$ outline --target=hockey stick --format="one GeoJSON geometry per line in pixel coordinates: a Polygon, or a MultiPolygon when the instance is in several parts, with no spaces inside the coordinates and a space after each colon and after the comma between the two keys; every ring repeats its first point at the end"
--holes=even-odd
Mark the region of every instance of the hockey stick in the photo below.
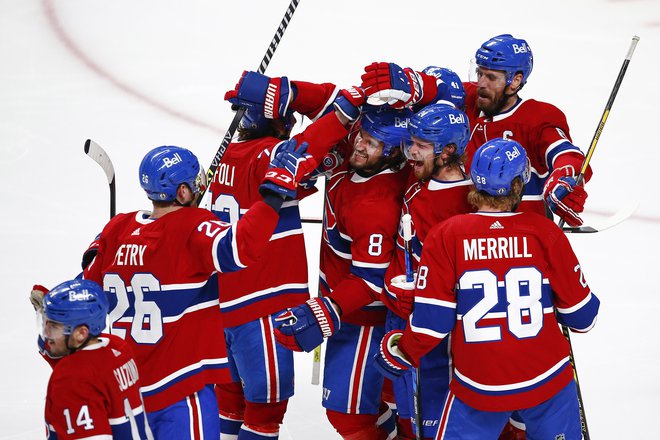
{"type": "Polygon", "coordinates": [[[564,227],[563,230],[566,233],[594,233],[603,231],[615,226],[624,221],[633,215],[639,206],[639,200],[633,200],[624,203],[624,205],[617,212],[601,221],[602,222],[596,222],[590,226],[585,225],[578,227],[564,227]]]}
{"type": "Polygon", "coordinates": [[[108,181],[110,192],[110,218],[114,217],[116,213],[116,202],[115,179],[115,171],[112,162],[104,149],[95,142],[89,139],[85,143],[84,148],[85,154],[89,156],[93,160],[100,165],[104,172],[108,181]]]}
{"type": "MultiPolygon", "coordinates": [[[[312,372],[311,385],[319,385],[320,383],[321,358],[322,354],[322,348],[323,342],[313,350],[313,357],[312,372]]],[[[325,206],[327,194],[327,190],[324,188],[324,218],[325,216],[325,206]]],[[[317,296],[322,297],[321,288],[319,284],[317,292],[317,296]]],[[[313,223],[323,223],[323,219],[319,219],[313,223]]],[[[326,184],[325,188],[327,188],[327,179],[326,184]]]]}
{"type": "MultiPolygon", "coordinates": [[[[415,423],[415,436],[416,440],[422,440],[423,438],[421,395],[420,373],[418,368],[411,368],[412,376],[413,398],[413,407],[415,423]]],[[[406,213],[401,218],[403,237],[405,249],[404,253],[406,272],[406,282],[413,282],[414,280],[412,265],[412,259],[413,259],[411,242],[412,238],[412,228],[411,224],[412,220],[410,213],[406,213]]]]}
{"type": "MultiPolygon", "coordinates": [[[[588,167],[595,150],[598,141],[610,112],[619,89],[637,44],[640,38],[637,36],[633,36],[628,52],[624,60],[604,110],[597,128],[595,132],[579,173],[576,179],[576,185],[580,185],[584,179],[584,175],[588,167]]],[[[559,223],[559,227],[563,229],[565,221],[562,219],[559,223]]]]}
{"type": "MultiPolygon", "coordinates": [[[[207,185],[205,190],[200,195],[198,201],[201,202],[212,181],[228,146],[245,112],[245,108],[239,107],[227,131],[224,136],[222,141],[207,171],[207,185]]],[[[258,68],[258,73],[264,73],[269,64],[271,59],[275,52],[287,27],[298,5],[300,0],[292,0],[289,5],[279,26],[276,31],[258,68]]]]}
{"type": "MultiPolygon", "coordinates": [[[[620,70],[594,135],[576,180],[576,185],[582,184],[585,173],[592,157],[610,111],[621,84],[634,51],[639,40],[639,36],[633,36],[628,52],[620,70]]],[[[569,345],[569,357],[570,363],[573,369],[577,391],[582,434],[584,440],[590,440],[590,437],[582,395],[580,386],[568,326],[562,325],[562,331],[569,345]]],[[[561,219],[558,225],[563,231],[565,221],[561,219]]]]}

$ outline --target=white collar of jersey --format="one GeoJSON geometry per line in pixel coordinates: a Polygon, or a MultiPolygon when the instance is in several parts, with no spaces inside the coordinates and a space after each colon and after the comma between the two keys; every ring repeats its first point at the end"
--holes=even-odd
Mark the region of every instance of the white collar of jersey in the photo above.
{"type": "MultiPolygon", "coordinates": [[[[496,115],[491,118],[490,117],[491,122],[495,122],[503,120],[512,115],[520,108],[523,103],[527,101],[527,100],[521,98],[513,107],[505,112],[496,115]]],[[[488,119],[483,112],[480,112],[480,117],[488,119]]]]}
{"type": "Polygon", "coordinates": [[[136,213],[135,220],[136,222],[144,225],[152,223],[155,219],[150,218],[151,212],[149,211],[144,210],[142,211],[137,211],[136,213]]]}
{"type": "Polygon", "coordinates": [[[85,346],[80,350],[95,350],[100,349],[109,345],[109,339],[104,337],[100,337],[98,338],[100,342],[95,344],[85,346]]]}
{"type": "Polygon", "coordinates": [[[401,170],[393,170],[389,168],[386,169],[381,171],[377,173],[367,177],[360,176],[356,171],[352,172],[351,179],[352,182],[357,183],[361,183],[369,181],[370,179],[375,177],[378,176],[386,174],[393,174],[398,172],[401,170]]]}
{"type": "Polygon", "coordinates": [[[470,214],[482,215],[480,216],[497,217],[506,217],[513,216],[521,214],[521,212],[487,212],[477,211],[479,212],[472,213],[470,214]]]}
{"type": "Polygon", "coordinates": [[[472,183],[471,179],[467,178],[459,181],[453,181],[451,182],[439,180],[431,178],[428,183],[428,189],[432,191],[441,190],[456,187],[471,185],[472,183]]]}

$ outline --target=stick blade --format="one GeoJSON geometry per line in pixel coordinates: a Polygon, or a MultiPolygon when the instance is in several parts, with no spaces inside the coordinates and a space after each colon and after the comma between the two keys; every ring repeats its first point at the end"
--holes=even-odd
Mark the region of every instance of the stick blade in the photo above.
{"type": "Polygon", "coordinates": [[[595,223],[591,226],[586,225],[574,228],[570,227],[563,227],[562,230],[566,233],[594,233],[603,231],[615,226],[629,218],[635,213],[639,206],[639,200],[629,200],[623,204],[621,208],[614,214],[600,221],[595,223]]]}
{"type": "Polygon", "coordinates": [[[115,172],[114,167],[108,155],[102,147],[92,140],[88,139],[85,143],[84,148],[85,154],[89,156],[93,160],[100,165],[104,172],[108,181],[108,184],[112,184],[114,180],[115,176],[115,172]]]}

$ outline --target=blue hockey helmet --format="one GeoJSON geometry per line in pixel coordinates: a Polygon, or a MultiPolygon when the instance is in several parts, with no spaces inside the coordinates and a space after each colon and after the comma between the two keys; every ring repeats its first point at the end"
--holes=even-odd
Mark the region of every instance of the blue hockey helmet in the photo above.
{"type": "Polygon", "coordinates": [[[409,125],[409,135],[434,144],[434,154],[440,154],[445,146],[451,144],[456,144],[456,152],[459,156],[463,154],[470,137],[470,131],[468,117],[464,112],[448,104],[433,104],[425,107],[414,115],[411,119],[409,125]]]}
{"type": "Polygon", "coordinates": [[[68,335],[77,327],[83,325],[87,326],[91,335],[95,336],[100,334],[105,327],[109,306],[106,294],[98,284],[89,280],[76,279],[59,284],[44,296],[44,306],[43,313],[47,319],[64,325],[64,334],[68,335]]]}
{"type": "Polygon", "coordinates": [[[147,153],[143,159],[139,168],[140,184],[147,194],[148,198],[155,201],[173,201],[176,197],[177,187],[185,182],[194,193],[200,192],[203,185],[200,174],[201,169],[197,157],[187,149],[175,146],[160,146],[147,153]]]}
{"type": "MultiPolygon", "coordinates": [[[[246,108],[243,116],[239,124],[239,128],[248,131],[258,133],[266,132],[274,120],[266,118],[262,112],[252,108],[246,108]]],[[[288,111],[282,119],[283,127],[287,134],[287,137],[296,122],[296,119],[293,111],[288,111]]]]}
{"type": "Polygon", "coordinates": [[[440,98],[451,102],[459,109],[463,110],[465,106],[465,91],[460,77],[453,71],[447,68],[432,66],[428,66],[423,71],[423,73],[433,76],[438,79],[439,79],[448,86],[448,96],[440,98]]]}
{"type": "Polygon", "coordinates": [[[251,131],[260,132],[265,131],[270,124],[270,120],[265,117],[262,113],[252,109],[246,108],[242,118],[239,124],[239,128],[251,131]]]}
{"type": "Polygon", "coordinates": [[[525,40],[516,38],[509,34],[503,34],[494,37],[482,44],[480,48],[476,51],[475,60],[477,65],[488,69],[504,71],[506,74],[506,84],[509,85],[516,73],[521,72],[523,77],[521,87],[525,84],[532,71],[533,65],[533,57],[531,49],[525,40]]]}
{"type": "Polygon", "coordinates": [[[410,109],[395,110],[384,106],[375,111],[369,111],[363,114],[361,118],[360,128],[376,139],[384,144],[382,155],[385,157],[391,155],[394,149],[402,146],[406,144],[409,138],[408,133],[408,125],[413,113],[410,109]]]}
{"type": "Polygon", "coordinates": [[[519,176],[525,185],[530,179],[530,166],[525,149],[517,141],[496,138],[487,142],[477,149],[473,158],[470,172],[473,183],[476,189],[494,196],[504,196],[510,194],[512,181],[519,176]]]}

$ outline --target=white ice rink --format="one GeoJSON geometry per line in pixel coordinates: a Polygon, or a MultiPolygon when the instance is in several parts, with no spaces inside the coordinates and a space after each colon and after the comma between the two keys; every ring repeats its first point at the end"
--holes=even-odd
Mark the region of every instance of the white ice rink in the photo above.
{"type": "MultiPolygon", "coordinates": [[[[203,165],[208,165],[233,115],[222,96],[232,88],[244,69],[256,70],[289,0],[216,1],[208,0],[0,0],[0,194],[3,204],[0,227],[2,293],[0,311],[0,439],[43,439],[43,405],[50,369],[36,353],[34,312],[26,296],[36,282],[50,287],[77,274],[81,253],[108,219],[108,187],[100,168],[82,153],[87,137],[102,145],[113,160],[117,175],[118,211],[130,211],[150,206],[138,185],[137,167],[146,150],[165,144],[187,146],[197,153],[203,165]]],[[[618,227],[596,234],[570,237],[590,284],[602,301],[598,323],[591,333],[572,337],[591,436],[594,440],[660,438],[660,346],[658,329],[660,308],[660,211],[658,194],[660,159],[655,108],[660,102],[660,2],[648,0],[471,1],[302,0],[266,73],[315,82],[330,81],[345,86],[359,84],[363,66],[374,61],[391,61],[418,68],[433,64],[449,67],[466,77],[469,60],[480,43],[497,34],[508,33],[527,39],[535,55],[534,72],[521,95],[551,102],[566,112],[574,141],[586,151],[633,35],[642,37],[592,160],[595,176],[588,185],[587,220],[598,221],[629,199],[641,200],[637,214],[618,227]]],[[[311,355],[299,355],[296,396],[291,400],[281,439],[337,439],[320,406],[321,388],[310,385],[311,355]]],[[[318,225],[308,226],[312,269],[317,260],[318,225]]],[[[306,216],[321,216],[318,196],[303,205],[306,216]]]]}

